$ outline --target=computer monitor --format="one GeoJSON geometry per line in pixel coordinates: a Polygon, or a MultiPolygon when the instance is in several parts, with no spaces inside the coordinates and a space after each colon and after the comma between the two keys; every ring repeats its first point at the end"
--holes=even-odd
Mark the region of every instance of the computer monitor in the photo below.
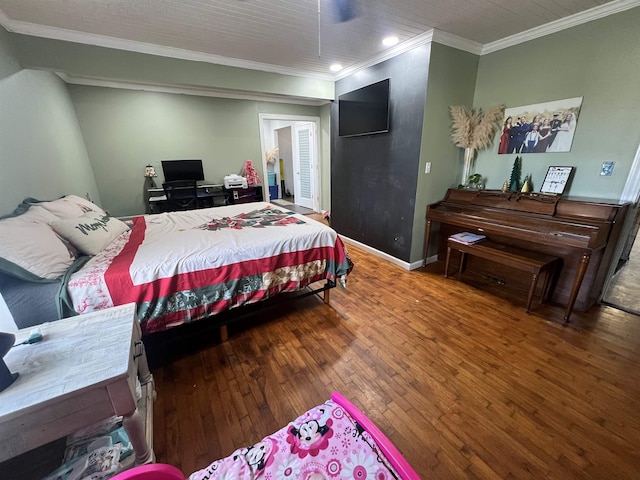
{"type": "Polygon", "coordinates": [[[161,161],[165,182],[179,180],[192,180],[201,181],[205,180],[204,176],[202,160],[198,159],[191,160],[165,160],[161,161]]]}

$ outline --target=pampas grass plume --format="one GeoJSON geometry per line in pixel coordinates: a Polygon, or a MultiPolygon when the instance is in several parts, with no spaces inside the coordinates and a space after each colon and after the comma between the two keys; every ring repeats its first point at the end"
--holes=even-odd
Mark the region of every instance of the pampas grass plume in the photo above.
{"type": "Polygon", "coordinates": [[[452,121],[452,132],[451,137],[455,145],[462,148],[470,148],[476,150],[482,150],[490,146],[503,118],[505,105],[499,105],[490,108],[485,115],[481,109],[474,110],[463,106],[450,106],[450,113],[452,121]]]}
{"type": "Polygon", "coordinates": [[[270,150],[266,152],[266,159],[267,163],[275,163],[279,150],[279,146],[276,145],[270,150]]]}

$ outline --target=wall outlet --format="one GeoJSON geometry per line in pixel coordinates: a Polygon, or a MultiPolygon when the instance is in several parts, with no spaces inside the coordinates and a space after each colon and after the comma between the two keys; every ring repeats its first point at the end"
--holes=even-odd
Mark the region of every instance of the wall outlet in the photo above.
{"type": "Polygon", "coordinates": [[[431,171],[431,162],[426,162],[425,167],[425,174],[429,174],[431,171]]]}

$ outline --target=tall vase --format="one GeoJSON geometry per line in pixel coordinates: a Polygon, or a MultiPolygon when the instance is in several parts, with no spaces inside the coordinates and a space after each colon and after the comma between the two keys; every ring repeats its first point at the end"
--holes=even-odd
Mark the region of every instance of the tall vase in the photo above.
{"type": "Polygon", "coordinates": [[[464,162],[462,178],[461,184],[465,186],[468,184],[468,180],[473,170],[473,165],[476,151],[472,148],[468,147],[464,149],[464,162]]]}

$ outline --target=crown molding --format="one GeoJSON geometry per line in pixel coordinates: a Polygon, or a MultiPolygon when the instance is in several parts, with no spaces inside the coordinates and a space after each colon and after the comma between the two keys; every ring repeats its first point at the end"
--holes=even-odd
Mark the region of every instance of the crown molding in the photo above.
{"type": "Polygon", "coordinates": [[[367,68],[392,58],[420,46],[432,43],[434,33],[434,29],[430,30],[399,44],[380,53],[364,62],[356,64],[342,70],[334,75],[334,80],[338,80],[346,77],[362,69],[367,68]]]}
{"type": "Polygon", "coordinates": [[[607,4],[592,8],[583,12],[551,22],[541,26],[492,42],[485,44],[482,49],[481,55],[487,54],[532,40],[570,28],[634,8],[640,5],[640,0],[616,0],[607,4]]]}
{"type": "Polygon", "coordinates": [[[270,64],[227,57],[171,47],[120,39],[106,36],[53,27],[44,26],[22,21],[15,21],[9,18],[0,9],[0,23],[8,30],[14,33],[95,46],[184,60],[201,62],[292,76],[332,81],[334,76],[330,73],[324,74],[316,73],[270,64]]]}
{"type": "Polygon", "coordinates": [[[640,6],[640,0],[615,0],[611,2],[585,11],[484,45],[458,36],[434,29],[429,30],[404,42],[384,51],[368,60],[351,66],[335,74],[311,72],[276,65],[250,61],[182,49],[126,40],[105,36],[40,25],[12,20],[0,9],[0,24],[10,32],[83,44],[185,60],[202,62],[285,75],[331,81],[342,79],[362,69],[367,68],[423,45],[435,42],[475,54],[482,55],[491,53],[614,14],[640,6]]]}
{"type": "Polygon", "coordinates": [[[432,29],[417,36],[386,50],[366,61],[349,67],[337,73],[333,79],[338,80],[344,78],[362,69],[367,68],[411,50],[420,46],[429,44],[435,42],[475,54],[480,55],[482,48],[482,44],[451,34],[434,29],[432,29]]]}
{"type": "Polygon", "coordinates": [[[55,72],[65,83],[70,84],[122,89],[141,91],[211,97],[279,103],[294,104],[312,106],[321,106],[330,103],[330,100],[314,98],[279,95],[263,93],[253,93],[242,91],[209,88],[179,87],[170,85],[160,84],[139,83],[107,79],[70,76],[60,72],[55,72]]]}
{"type": "Polygon", "coordinates": [[[434,30],[434,34],[433,41],[441,44],[477,55],[481,55],[483,47],[483,45],[477,42],[452,34],[438,30],[434,30]]]}

